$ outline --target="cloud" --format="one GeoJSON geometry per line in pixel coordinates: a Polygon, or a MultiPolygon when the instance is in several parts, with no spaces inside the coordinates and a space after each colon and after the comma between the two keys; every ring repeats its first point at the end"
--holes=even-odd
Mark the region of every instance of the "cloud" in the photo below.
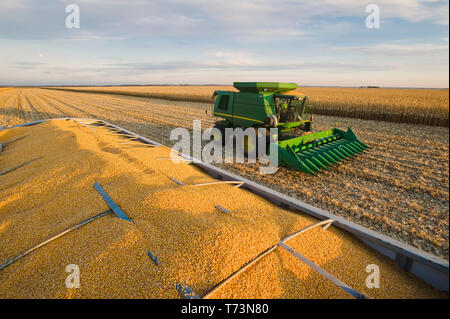
{"type": "Polygon", "coordinates": [[[334,72],[346,70],[361,71],[376,71],[393,68],[391,64],[383,64],[371,63],[367,61],[359,62],[331,62],[325,59],[316,59],[315,61],[301,62],[290,61],[281,62],[268,60],[254,59],[250,64],[247,61],[239,62],[235,60],[221,59],[223,60],[206,60],[202,61],[194,60],[181,60],[150,62],[143,63],[129,62],[111,63],[103,65],[103,71],[119,71],[130,74],[143,73],[147,73],[151,71],[186,71],[190,70],[194,71],[207,70],[219,72],[229,70],[237,72],[240,71],[258,71],[273,72],[286,71],[321,70],[329,72],[334,72]]]}
{"type": "Polygon", "coordinates": [[[23,62],[18,62],[14,63],[14,67],[16,68],[23,69],[29,69],[34,68],[32,69],[39,67],[47,65],[46,63],[37,62],[21,61],[23,62]]]}
{"type": "Polygon", "coordinates": [[[289,75],[293,77],[317,79],[319,74],[330,84],[341,82],[340,74],[365,75],[370,78],[374,74],[396,70],[407,82],[411,77],[410,70],[416,70],[416,78],[440,64],[439,74],[448,77],[448,30],[448,2],[440,0],[381,0],[373,1],[350,0],[314,0],[308,1],[286,0],[226,0],[151,0],[79,0],[75,1],[80,8],[80,29],[67,29],[65,25],[66,13],[64,8],[74,0],[2,0],[0,4],[0,80],[37,78],[44,83],[50,80],[68,83],[86,80],[92,81],[124,83],[146,81],[150,78],[187,82],[194,81],[217,83],[223,74],[249,76],[258,75],[257,79],[282,80],[289,75]],[[366,4],[375,2],[380,7],[381,29],[369,30],[365,28],[366,4]],[[41,52],[46,54],[39,58],[41,52]]]}
{"type": "Polygon", "coordinates": [[[204,53],[210,65],[217,64],[217,62],[233,66],[248,66],[257,65],[258,61],[251,53],[247,52],[238,51],[234,50],[235,51],[219,50],[214,49],[212,50],[208,50],[204,53]]]}
{"type": "MultiPolygon", "coordinates": [[[[219,0],[156,0],[148,1],[136,0],[132,1],[126,0],[107,1],[101,0],[78,0],[81,18],[81,29],[93,35],[93,39],[119,39],[144,36],[187,36],[191,37],[204,36],[234,37],[238,39],[257,40],[284,38],[300,38],[308,33],[313,26],[332,24],[333,19],[346,18],[356,18],[363,21],[367,14],[365,10],[366,3],[359,0],[316,0],[312,1],[232,0],[223,1],[219,0]]],[[[65,6],[73,2],[72,0],[55,2],[48,0],[37,1],[27,0],[5,1],[0,2],[0,38],[75,38],[79,35],[76,30],[65,29],[65,6]]],[[[437,24],[448,25],[448,2],[439,0],[377,0],[376,4],[380,7],[382,20],[397,18],[412,22],[429,21],[437,24]]]]}
{"type": "Polygon", "coordinates": [[[429,43],[417,43],[413,44],[382,44],[374,45],[366,47],[355,47],[351,46],[341,47],[329,47],[330,50],[345,52],[356,52],[368,54],[375,54],[392,55],[407,56],[430,55],[436,55],[443,56],[444,54],[448,54],[449,49],[449,45],[444,45],[429,43]]]}
{"type": "Polygon", "coordinates": [[[380,15],[381,19],[390,19],[397,18],[412,22],[417,22],[427,20],[437,24],[444,24],[448,25],[448,1],[442,0],[382,0],[363,2],[359,0],[321,0],[316,2],[317,6],[314,6],[314,15],[344,16],[349,16],[360,17],[362,12],[369,3],[375,3],[380,9],[380,15]]]}

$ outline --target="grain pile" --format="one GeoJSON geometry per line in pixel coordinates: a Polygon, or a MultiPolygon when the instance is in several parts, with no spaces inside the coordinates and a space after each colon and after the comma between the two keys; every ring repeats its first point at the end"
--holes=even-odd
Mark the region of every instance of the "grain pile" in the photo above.
{"type": "MultiPolygon", "coordinates": [[[[42,159],[0,177],[0,263],[26,249],[78,222],[109,208],[92,186],[97,180],[134,223],[122,220],[111,214],[84,226],[56,240],[0,271],[0,298],[183,298],[174,286],[185,281],[199,295],[203,295],[215,285],[285,236],[316,222],[313,218],[282,209],[248,191],[225,184],[197,187],[192,185],[215,181],[211,177],[192,165],[164,160],[170,155],[167,147],[150,147],[126,139],[102,127],[91,129],[73,121],[53,120],[38,125],[0,131],[0,143],[26,135],[27,137],[7,146],[0,155],[0,171],[36,157],[42,159]],[[70,264],[78,264],[81,274],[80,288],[67,289],[65,267],[70,264]],[[158,257],[159,266],[148,257],[147,250],[158,257]],[[232,213],[227,215],[214,207],[219,204],[232,213]],[[170,179],[175,178],[187,185],[181,187],[170,179]]],[[[419,280],[404,272],[391,262],[353,238],[333,227],[325,231],[319,230],[309,231],[288,243],[348,284],[373,297],[390,298],[434,298],[443,296],[419,280]],[[381,269],[381,286],[376,292],[365,287],[367,263],[376,263],[381,269]]],[[[345,298],[349,296],[282,249],[277,249],[216,293],[213,297],[308,298],[345,298]]]]}

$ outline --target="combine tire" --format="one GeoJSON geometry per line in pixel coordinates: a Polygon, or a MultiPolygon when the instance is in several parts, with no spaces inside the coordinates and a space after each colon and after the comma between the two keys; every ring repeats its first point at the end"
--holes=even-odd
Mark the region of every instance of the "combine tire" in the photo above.
{"type": "Polygon", "coordinates": [[[220,137],[218,133],[214,134],[213,140],[221,146],[224,147],[225,145],[225,128],[223,124],[224,123],[219,122],[214,125],[214,128],[218,129],[220,133],[220,137]]]}
{"type": "MultiPolygon", "coordinates": [[[[265,136],[259,136],[260,134],[258,130],[258,127],[254,128],[253,128],[255,132],[255,136],[244,136],[243,142],[244,155],[248,157],[249,154],[254,151],[256,156],[258,156],[258,138],[268,138],[265,136]]],[[[266,150],[268,145],[266,140],[266,150]]]]}
{"type": "Polygon", "coordinates": [[[312,127],[312,123],[310,122],[306,122],[304,125],[304,129],[302,129],[306,132],[310,132],[312,127]]]}

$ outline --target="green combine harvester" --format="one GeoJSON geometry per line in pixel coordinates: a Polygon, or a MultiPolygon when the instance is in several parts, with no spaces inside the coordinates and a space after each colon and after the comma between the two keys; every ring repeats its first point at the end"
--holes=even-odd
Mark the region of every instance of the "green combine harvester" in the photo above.
{"type": "MultiPolygon", "coordinates": [[[[344,131],[336,128],[314,133],[302,134],[311,131],[313,119],[312,108],[308,103],[308,98],[304,96],[283,94],[297,88],[297,84],[293,83],[261,82],[234,82],[233,86],[240,92],[220,91],[215,91],[213,97],[215,99],[213,115],[224,119],[216,123],[215,127],[220,130],[224,137],[225,128],[266,128],[268,134],[271,128],[278,128],[278,136],[266,136],[268,141],[277,140],[278,160],[281,165],[289,166],[301,171],[314,175],[322,169],[326,169],[336,163],[363,152],[368,146],[359,141],[351,129],[344,131]]],[[[256,150],[257,146],[258,131],[255,129],[255,140],[249,136],[245,136],[242,143],[246,154],[256,150]]]]}

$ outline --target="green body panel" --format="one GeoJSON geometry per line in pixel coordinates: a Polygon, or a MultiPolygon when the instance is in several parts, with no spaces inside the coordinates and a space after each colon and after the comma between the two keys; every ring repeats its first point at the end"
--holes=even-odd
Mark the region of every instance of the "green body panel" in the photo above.
{"type": "Polygon", "coordinates": [[[312,122],[309,120],[305,120],[303,121],[291,122],[287,122],[279,124],[278,127],[279,128],[283,130],[289,130],[289,131],[293,128],[299,127],[300,126],[305,123],[312,122]]]}
{"type": "Polygon", "coordinates": [[[290,83],[268,82],[233,82],[233,86],[241,92],[264,92],[281,93],[291,91],[297,88],[297,83],[290,83]]]}
{"type": "Polygon", "coordinates": [[[292,147],[300,147],[300,145],[304,145],[308,143],[313,141],[322,139],[333,135],[334,131],[334,129],[330,129],[324,131],[318,132],[311,134],[305,135],[295,138],[278,142],[281,147],[285,148],[289,145],[292,147]]]}
{"type": "MultiPolygon", "coordinates": [[[[261,82],[234,82],[234,87],[240,90],[240,92],[220,91],[215,91],[213,97],[217,97],[214,104],[214,115],[225,119],[230,127],[240,127],[245,128],[255,126],[265,126],[265,120],[270,115],[275,115],[279,117],[279,111],[276,106],[276,100],[286,99],[287,100],[298,100],[306,97],[293,95],[283,95],[282,93],[297,89],[297,84],[293,83],[261,82]],[[225,98],[226,102],[222,103],[225,98]]],[[[288,121],[279,122],[278,127],[283,130],[290,129],[301,126],[305,123],[311,120],[305,117],[304,119],[287,122],[288,121]]]]}
{"type": "MultiPolygon", "coordinates": [[[[312,123],[312,115],[308,118],[311,109],[307,104],[307,98],[303,96],[289,95],[283,95],[283,93],[296,89],[297,85],[293,83],[261,82],[234,82],[234,86],[241,92],[215,91],[213,97],[217,97],[214,104],[214,116],[223,118],[222,123],[224,127],[239,127],[244,129],[250,127],[277,127],[280,134],[291,131],[296,128],[309,131],[312,123]],[[269,121],[276,118],[276,124],[269,121]]],[[[358,140],[350,127],[346,132],[333,127],[332,129],[283,140],[281,135],[277,145],[279,163],[313,175],[321,170],[325,170],[330,166],[364,151],[368,146],[358,140]]]]}

